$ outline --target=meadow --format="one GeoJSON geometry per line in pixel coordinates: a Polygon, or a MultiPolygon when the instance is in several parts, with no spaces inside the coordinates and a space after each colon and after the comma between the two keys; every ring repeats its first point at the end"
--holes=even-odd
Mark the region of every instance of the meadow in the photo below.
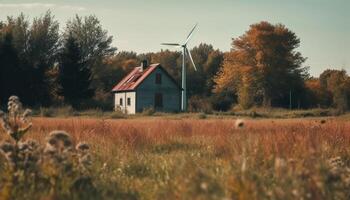
{"type": "MultiPolygon", "coordinates": [[[[33,118],[33,127],[25,137],[37,139],[41,143],[45,143],[45,137],[53,130],[64,130],[71,134],[74,142],[85,141],[91,145],[92,155],[92,167],[90,173],[97,198],[104,199],[260,199],[350,199],[350,126],[349,119],[337,117],[322,118],[278,119],[245,119],[237,126],[237,119],[231,118],[215,119],[195,119],[191,118],[177,119],[167,119],[160,117],[141,117],[133,119],[99,119],[74,117],[72,118],[33,118]]],[[[47,190],[35,192],[38,197],[49,199],[47,190]]],[[[1,132],[0,139],[5,140],[7,136],[1,132]]],[[[19,190],[19,192],[26,193],[26,189],[19,190]]]]}

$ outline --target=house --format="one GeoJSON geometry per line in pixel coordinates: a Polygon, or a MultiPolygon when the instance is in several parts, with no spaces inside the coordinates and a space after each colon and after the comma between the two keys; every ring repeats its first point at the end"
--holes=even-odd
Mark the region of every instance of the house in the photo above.
{"type": "Polygon", "coordinates": [[[155,64],[147,65],[147,61],[142,61],[140,67],[136,67],[115,86],[112,91],[115,97],[115,109],[119,109],[128,114],[134,114],[148,108],[153,108],[157,111],[166,112],[178,112],[181,108],[181,92],[182,90],[173,77],[159,64],[155,64]]]}

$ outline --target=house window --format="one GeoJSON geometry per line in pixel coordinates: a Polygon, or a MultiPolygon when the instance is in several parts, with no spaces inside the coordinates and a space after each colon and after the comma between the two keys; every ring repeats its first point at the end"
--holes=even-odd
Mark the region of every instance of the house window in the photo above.
{"type": "Polygon", "coordinates": [[[127,98],[127,105],[130,106],[131,104],[131,98],[127,98]]]}
{"type": "Polygon", "coordinates": [[[119,103],[122,107],[123,104],[123,100],[124,99],[120,98],[119,103]]]}
{"type": "Polygon", "coordinates": [[[162,77],[160,73],[157,73],[156,76],[156,84],[161,84],[162,80],[162,77]]]}
{"type": "Polygon", "coordinates": [[[155,107],[160,108],[164,107],[163,106],[163,95],[160,93],[156,93],[155,96],[155,107]]]}

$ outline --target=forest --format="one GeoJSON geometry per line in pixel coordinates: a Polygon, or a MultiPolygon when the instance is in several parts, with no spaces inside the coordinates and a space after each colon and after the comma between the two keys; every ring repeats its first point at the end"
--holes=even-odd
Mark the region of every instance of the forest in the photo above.
{"type": "MultiPolygon", "coordinates": [[[[23,14],[16,16],[10,16],[0,23],[0,105],[4,106],[8,98],[12,95],[20,96],[24,104],[31,107],[44,107],[70,105],[76,109],[99,108],[105,110],[113,110],[113,95],[111,91],[112,87],[143,60],[153,63],[160,63],[180,84],[181,52],[166,50],[139,54],[135,52],[119,51],[113,45],[113,38],[103,26],[96,16],[74,16],[63,25],[58,22],[49,10],[41,16],[30,20],[23,14]]],[[[334,108],[342,112],[347,111],[350,105],[350,78],[345,70],[327,69],[317,77],[312,77],[309,73],[309,69],[313,66],[305,66],[306,58],[297,50],[301,44],[300,39],[295,33],[283,24],[273,24],[263,21],[247,26],[247,31],[237,38],[232,38],[230,51],[224,52],[204,42],[190,50],[199,71],[188,68],[188,78],[189,108],[191,112],[204,112],[213,110],[226,111],[236,108],[244,110],[254,107],[272,107],[296,109],[321,108],[334,108]]]]}

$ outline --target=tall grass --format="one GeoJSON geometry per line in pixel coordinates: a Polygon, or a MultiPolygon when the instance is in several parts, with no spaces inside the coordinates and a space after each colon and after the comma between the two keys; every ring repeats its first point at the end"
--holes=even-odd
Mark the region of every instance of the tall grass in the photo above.
{"type": "MultiPolygon", "coordinates": [[[[318,119],[260,120],[246,120],[243,127],[237,127],[234,119],[183,119],[173,120],[148,118],[142,119],[126,119],[112,120],[75,118],[71,119],[36,118],[32,121],[34,125],[28,135],[44,143],[44,137],[52,130],[65,130],[72,134],[73,141],[85,141],[91,144],[93,149],[95,174],[94,183],[103,193],[104,199],[232,199],[349,199],[350,195],[350,124],[346,119],[329,118],[322,122],[318,119]]],[[[4,134],[0,134],[3,140],[7,138],[4,134]]]]}

